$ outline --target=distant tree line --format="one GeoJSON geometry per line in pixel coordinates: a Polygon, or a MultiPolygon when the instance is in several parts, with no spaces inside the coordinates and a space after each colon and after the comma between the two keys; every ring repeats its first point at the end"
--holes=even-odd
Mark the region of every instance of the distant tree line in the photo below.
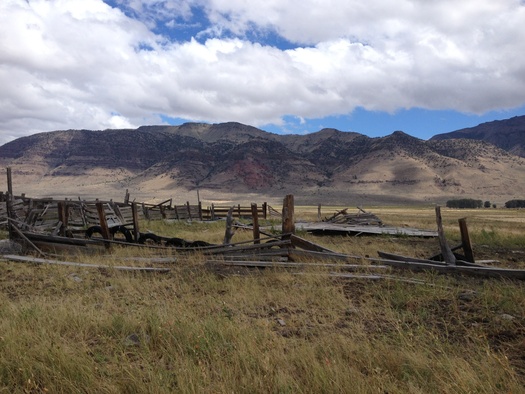
{"type": "Polygon", "coordinates": [[[525,208],[525,200],[522,200],[517,199],[513,200],[510,200],[505,203],[505,207],[508,208],[525,208]]]}
{"type": "MultiPolygon", "coordinates": [[[[496,204],[492,204],[488,201],[483,202],[482,200],[472,199],[467,198],[465,199],[455,199],[449,200],[445,203],[447,208],[466,209],[489,208],[492,206],[492,208],[497,208],[496,204]]],[[[515,199],[508,201],[504,203],[505,208],[525,208],[525,199],[515,199]]]]}
{"type": "MultiPolygon", "coordinates": [[[[472,209],[484,207],[483,206],[483,201],[481,200],[469,199],[454,199],[452,200],[448,200],[446,203],[446,207],[451,208],[474,208],[472,209]]],[[[489,205],[490,207],[490,202],[489,205]]]]}

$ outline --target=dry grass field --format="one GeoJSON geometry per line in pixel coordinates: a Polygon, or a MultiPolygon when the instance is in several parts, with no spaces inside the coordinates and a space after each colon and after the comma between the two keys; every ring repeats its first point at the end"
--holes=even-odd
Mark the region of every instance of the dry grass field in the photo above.
{"type": "MultiPolygon", "coordinates": [[[[175,258],[167,274],[119,272],[115,270],[0,262],[0,392],[13,393],[322,393],[345,392],[358,393],[525,393],[525,282],[446,276],[432,273],[390,272],[393,276],[424,281],[422,285],[393,280],[344,279],[327,275],[336,269],[315,268],[300,270],[222,268],[210,266],[202,255],[179,256],[165,251],[163,256],[175,258]]],[[[500,209],[460,210],[441,209],[449,242],[459,241],[457,218],[467,217],[476,259],[499,259],[498,265],[525,269],[525,211],[500,209]]],[[[438,240],[388,236],[372,237],[324,236],[299,235],[339,252],[363,256],[377,256],[377,250],[424,258],[439,251],[438,240]]],[[[141,227],[162,235],[220,243],[224,235],[224,222],[204,223],[178,223],[144,222],[141,227]]],[[[435,229],[434,208],[377,207],[369,209],[389,225],[435,229]]],[[[160,255],[130,247],[113,250],[112,255],[84,256],[65,256],[67,260],[110,265],[133,265],[125,257],[160,255]]],[[[315,220],[317,207],[296,207],[296,219],[315,220]]],[[[238,230],[233,241],[249,240],[251,232],[238,230]]],[[[323,217],[337,211],[337,207],[323,209],[323,217]]],[[[265,224],[280,229],[278,221],[265,224]]]]}

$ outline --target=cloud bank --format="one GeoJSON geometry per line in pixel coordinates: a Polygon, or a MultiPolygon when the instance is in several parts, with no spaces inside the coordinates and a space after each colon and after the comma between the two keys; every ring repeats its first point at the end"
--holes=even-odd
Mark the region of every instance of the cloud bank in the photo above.
{"type": "Polygon", "coordinates": [[[212,122],[237,121],[256,126],[282,123],[285,115],[308,119],[350,113],[356,108],[392,112],[404,108],[451,109],[472,114],[525,105],[525,58],[522,51],[525,38],[525,4],[519,0],[407,1],[370,0],[365,3],[355,0],[303,0],[252,2],[237,0],[114,0],[1,0],[0,10],[0,143],[35,132],[71,128],[103,129],[136,127],[145,124],[159,124],[170,118],[212,122]]]}

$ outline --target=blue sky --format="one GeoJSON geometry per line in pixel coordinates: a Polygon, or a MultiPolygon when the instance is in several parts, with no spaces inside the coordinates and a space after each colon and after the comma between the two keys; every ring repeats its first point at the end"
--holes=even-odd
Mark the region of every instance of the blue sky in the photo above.
{"type": "Polygon", "coordinates": [[[443,0],[436,2],[421,0],[370,0],[365,3],[359,0],[268,0],[264,2],[231,0],[1,0],[0,9],[0,144],[31,133],[61,129],[81,129],[133,128],[151,124],[179,124],[187,121],[212,123],[235,121],[255,126],[271,132],[304,134],[328,127],[359,132],[373,137],[387,135],[398,129],[425,140],[435,134],[525,114],[525,6],[522,0],[443,0]]]}

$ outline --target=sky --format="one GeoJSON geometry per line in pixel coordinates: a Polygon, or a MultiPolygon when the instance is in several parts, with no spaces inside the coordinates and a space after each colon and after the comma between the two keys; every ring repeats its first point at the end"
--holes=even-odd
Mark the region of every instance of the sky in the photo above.
{"type": "Polygon", "coordinates": [[[234,121],[258,127],[269,132],[303,134],[331,128],[362,133],[371,137],[385,136],[399,129],[421,139],[486,122],[525,114],[525,0],[267,0],[0,0],[0,144],[38,132],[71,129],[135,128],[144,125],[196,122],[216,123],[234,121]]]}

